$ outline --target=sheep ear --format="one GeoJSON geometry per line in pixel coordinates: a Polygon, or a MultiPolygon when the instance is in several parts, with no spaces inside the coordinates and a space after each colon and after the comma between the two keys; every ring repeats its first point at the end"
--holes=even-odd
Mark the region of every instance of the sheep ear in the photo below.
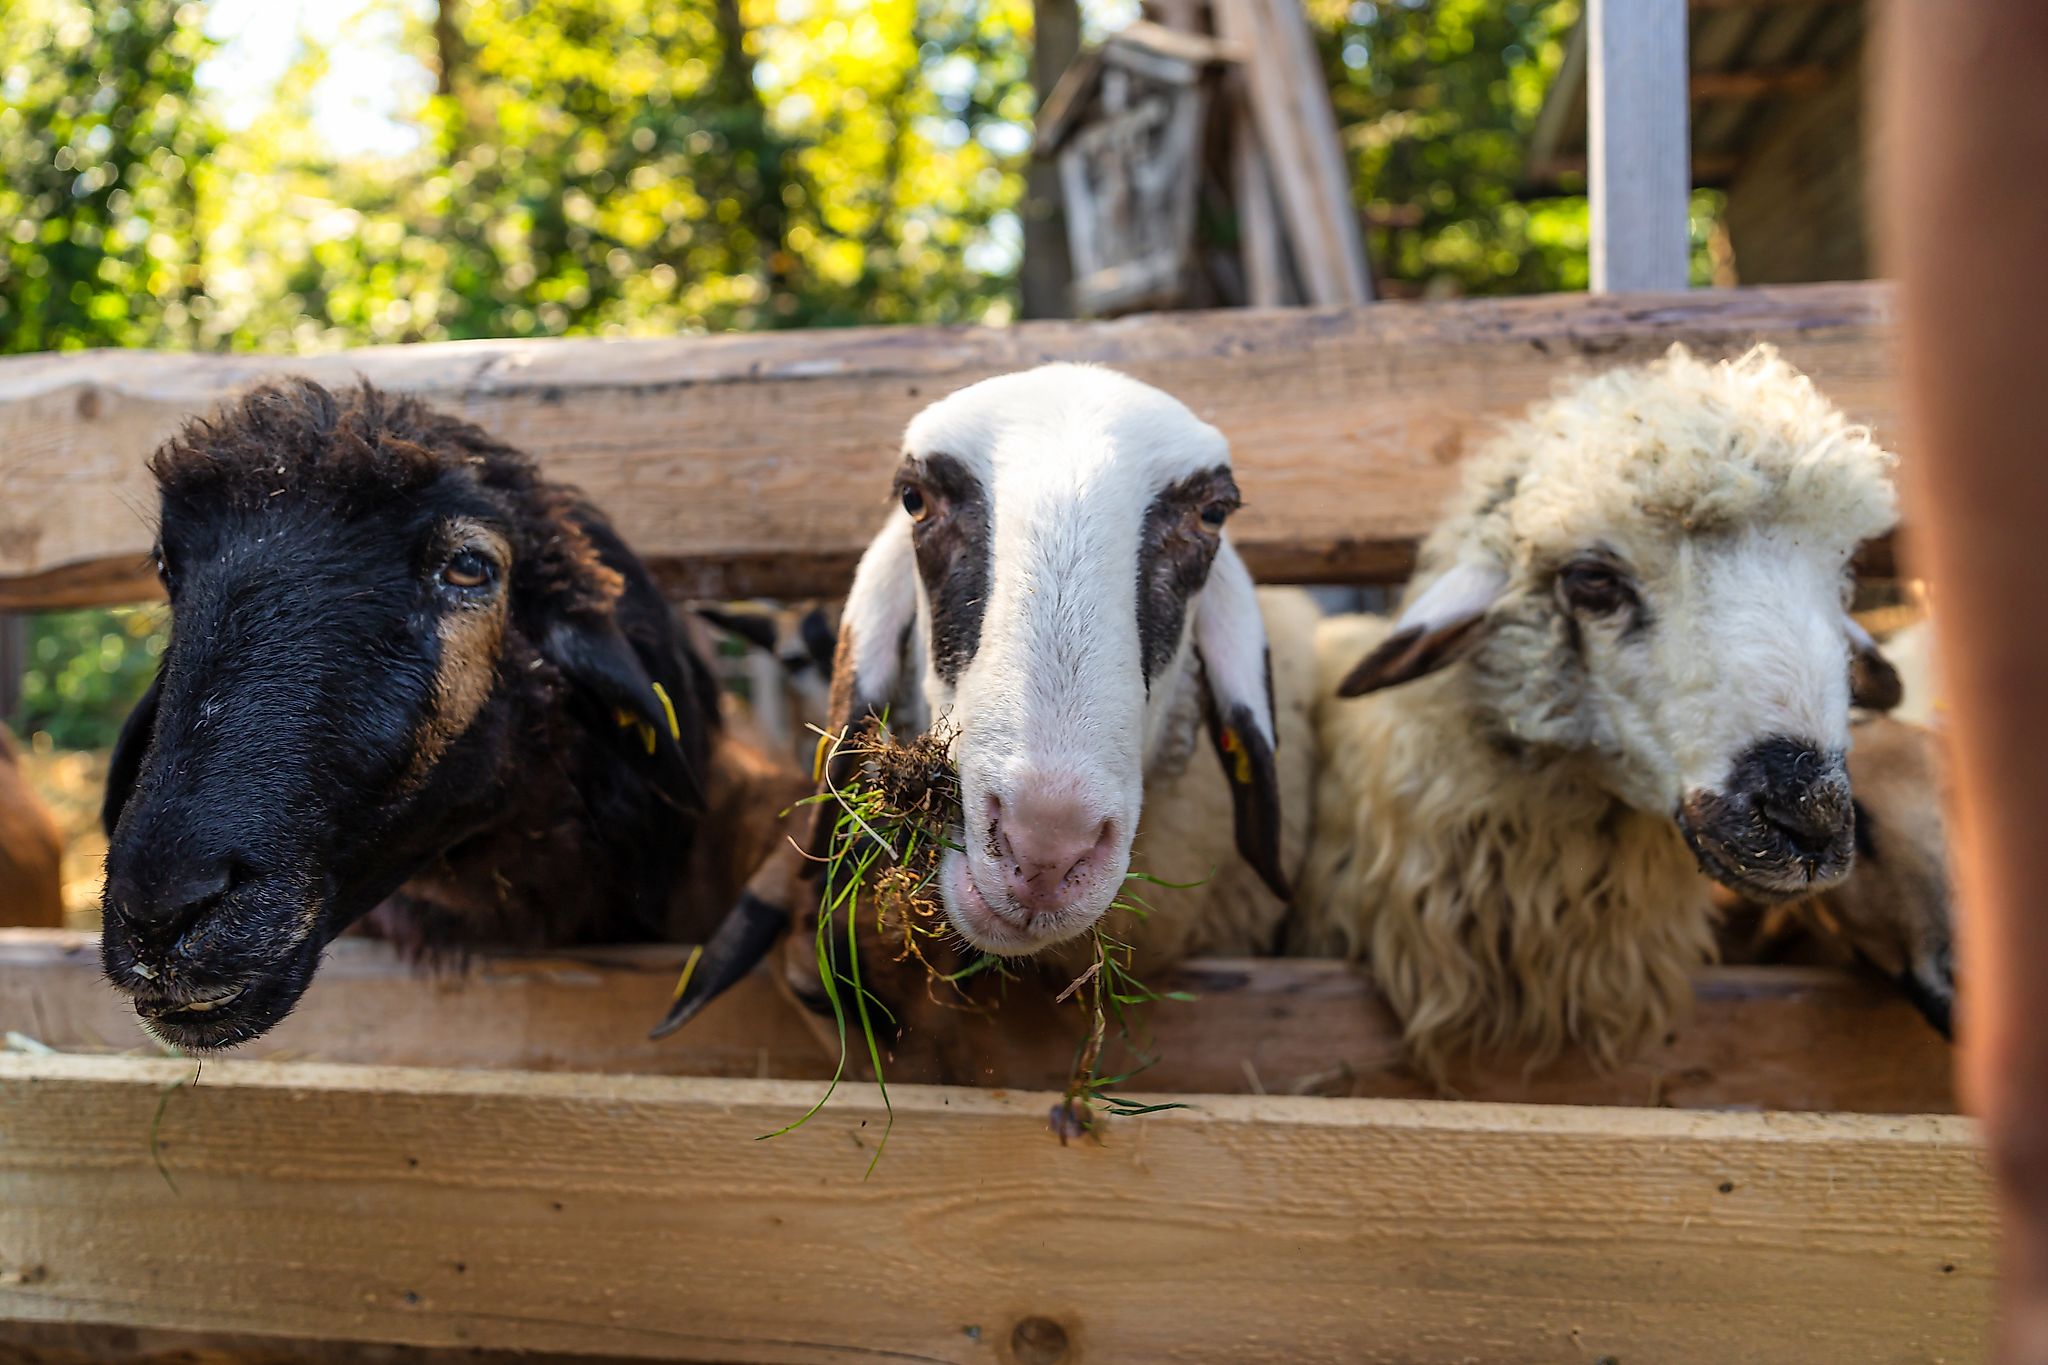
{"type": "Polygon", "coordinates": [[[1851,647],[1850,676],[1852,704],[1860,708],[1888,713],[1903,701],[1903,684],[1896,670],[1883,655],[1873,637],[1852,617],[1844,617],[1851,647]]]}
{"type": "Polygon", "coordinates": [[[1490,560],[1462,560],[1427,586],[1402,613],[1389,636],[1351,671],[1338,688],[1339,697],[1354,697],[1424,676],[1459,660],[1481,640],[1484,615],[1507,586],[1507,573],[1490,560]]]}
{"type": "Polygon", "coordinates": [[[1217,550],[1195,617],[1195,642],[1206,684],[1204,716],[1232,793],[1235,836],[1239,851],[1273,893],[1284,901],[1292,900],[1291,886],[1283,866],[1281,805],[1275,760],[1277,737],[1267,640],[1253,581],[1234,548],[1226,539],[1217,550]]]}
{"type": "MultiPolygon", "coordinates": [[[[904,640],[916,611],[915,564],[907,519],[893,522],[871,544],[859,566],[842,615],[826,728],[836,736],[889,706],[900,679],[904,640]]],[[[692,955],[668,1012],[651,1036],[660,1038],[680,1028],[706,1005],[754,969],[765,958],[792,921],[797,896],[816,893],[812,885],[830,837],[832,822],[821,803],[802,850],[791,842],[779,845],[751,878],[744,893],[699,954],[692,955]]],[[[852,756],[843,756],[828,773],[821,762],[820,777],[836,785],[851,775],[852,756]]]]}
{"type": "Polygon", "coordinates": [[[716,629],[764,652],[773,653],[778,643],[776,623],[772,615],[760,609],[743,605],[728,606],[704,605],[696,608],[696,614],[716,629]]]}
{"type": "MultiPolygon", "coordinates": [[[[901,678],[905,641],[916,612],[915,559],[908,519],[896,518],[883,530],[864,553],[842,612],[833,665],[825,731],[832,736],[843,736],[872,716],[884,715],[896,696],[901,678]]],[[[855,759],[848,753],[828,761],[830,740],[821,740],[817,770],[822,785],[836,786],[850,777],[855,759]]],[[[825,805],[819,805],[807,845],[812,854],[823,856],[833,822],[825,805]]]]}
{"type": "Polygon", "coordinates": [[[147,750],[153,741],[160,701],[161,677],[160,672],[151,682],[144,695],[123,723],[111,755],[101,814],[103,830],[111,838],[138,779],[147,750]]]}
{"type": "Polygon", "coordinates": [[[601,717],[591,723],[599,732],[618,739],[628,750],[651,764],[658,787],[682,809],[702,811],[705,804],[705,788],[686,751],[678,708],[691,700],[660,685],[625,636],[609,618],[580,616],[557,619],[549,625],[541,641],[542,652],[601,717]]]}

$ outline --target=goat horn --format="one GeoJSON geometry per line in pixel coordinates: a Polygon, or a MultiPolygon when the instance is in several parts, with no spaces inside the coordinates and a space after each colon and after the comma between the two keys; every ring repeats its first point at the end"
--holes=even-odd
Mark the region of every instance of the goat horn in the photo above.
{"type": "Polygon", "coordinates": [[[729,912],[708,942],[693,954],[671,1006],[660,1023],[649,1034],[650,1039],[661,1039],[681,1028],[705,1006],[755,969],[789,926],[789,910],[768,903],[749,890],[743,892],[736,906],[729,912]]]}

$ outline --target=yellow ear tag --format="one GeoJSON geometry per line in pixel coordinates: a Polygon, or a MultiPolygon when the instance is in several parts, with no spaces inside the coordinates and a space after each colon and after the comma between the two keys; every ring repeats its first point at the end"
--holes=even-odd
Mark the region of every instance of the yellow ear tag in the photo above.
{"type": "Polygon", "coordinates": [[[1221,746],[1224,752],[1233,756],[1232,774],[1235,782],[1240,785],[1249,785],[1252,780],[1252,775],[1250,754],[1234,730],[1226,727],[1221,734],[1221,746]]]}
{"type": "Polygon", "coordinates": [[[675,741],[680,742],[681,737],[677,714],[669,696],[658,681],[651,685],[655,694],[661,703],[667,719],[670,735],[675,741]]]}
{"type": "Polygon", "coordinates": [[[672,995],[672,1002],[681,998],[687,990],[703,953],[703,945],[699,944],[693,947],[682,971],[678,982],[672,995]]]}
{"type": "Polygon", "coordinates": [[[832,736],[821,733],[814,750],[813,781],[814,786],[822,782],[830,745],[832,741],[832,736]]]}

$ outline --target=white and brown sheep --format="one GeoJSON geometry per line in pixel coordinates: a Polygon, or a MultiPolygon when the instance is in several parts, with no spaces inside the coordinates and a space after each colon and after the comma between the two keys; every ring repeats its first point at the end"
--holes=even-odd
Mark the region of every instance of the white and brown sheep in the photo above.
{"type": "MultiPolygon", "coordinates": [[[[1708,364],[1677,348],[1652,365],[1620,369],[1572,385],[1502,430],[1469,464],[1461,496],[1425,545],[1399,619],[1333,618],[1319,633],[1317,826],[1299,900],[1294,949],[1363,958],[1398,1014],[1415,1060],[1436,1075],[1461,1054],[1516,1047],[1539,1058],[1574,1045],[1611,1064],[1663,1034],[1690,1001],[1689,974],[1713,952],[1708,876],[1769,900],[1801,895],[1841,878],[1854,856],[1848,777],[1852,634],[1845,615],[1852,554],[1895,520],[1889,456],[1768,346],[1734,361],[1708,364]]],[[[1890,681],[1874,658],[1865,679],[1890,681]]]]}
{"type": "MultiPolygon", "coordinates": [[[[910,424],[894,482],[895,508],[862,559],[842,617],[830,712],[833,731],[885,712],[898,732],[915,734],[940,717],[951,726],[966,827],[938,874],[947,919],[972,948],[1012,958],[1039,956],[1062,985],[1088,952],[1083,935],[1110,913],[1131,869],[1199,888],[1149,893],[1157,913],[1113,922],[1143,970],[1196,953],[1247,953],[1271,949],[1306,841],[1312,770],[1308,712],[1314,606],[1299,594],[1258,594],[1223,527],[1240,502],[1225,438],[1168,395],[1104,368],[1057,365],[977,383],[929,407],[910,424]],[[1221,765],[1197,756],[1213,746],[1221,765]]],[[[762,957],[792,919],[815,907],[818,889],[793,851],[770,862],[712,945],[665,1026],[676,1027],[762,957]]],[[[787,959],[794,978],[816,969],[807,938],[787,959]]]]}

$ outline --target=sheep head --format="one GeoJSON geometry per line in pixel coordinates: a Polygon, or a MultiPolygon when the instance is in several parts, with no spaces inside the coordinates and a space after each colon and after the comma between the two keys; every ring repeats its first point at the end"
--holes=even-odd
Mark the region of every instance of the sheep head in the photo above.
{"type": "MultiPolygon", "coordinates": [[[[940,893],[950,925],[978,950],[1019,958],[1087,932],[1120,895],[1141,813],[1147,768],[1190,703],[1201,706],[1234,801],[1237,848],[1278,896],[1289,896],[1281,861],[1274,719],[1264,630],[1251,579],[1223,529],[1240,502],[1225,438],[1165,393],[1103,368],[1057,365],[983,381],[933,404],[911,422],[893,480],[891,513],[861,560],[841,621],[829,718],[833,732],[884,713],[899,730],[942,717],[952,728],[965,825],[939,870],[940,893]]],[[[798,898],[817,892],[779,857],[725,923],[659,1033],[677,1027],[766,953],[798,898]]],[[[829,805],[810,836],[813,855],[823,854],[832,822],[829,805]]],[[[826,772],[827,784],[843,783],[851,771],[826,772]]]]}
{"type": "Polygon", "coordinates": [[[674,806],[694,803],[706,743],[675,660],[644,618],[623,629],[621,561],[639,571],[599,517],[478,430],[366,387],[341,395],[302,380],[256,390],[215,419],[191,423],[153,458],[161,505],[158,563],[171,603],[172,635],[156,681],[125,726],[113,759],[103,819],[110,833],[103,950],[107,974],[162,1037],[185,1047],[218,1048],[257,1036],[283,1017],[309,984],[323,946],[442,852],[489,826],[515,786],[536,778],[521,762],[553,719],[538,708],[557,702],[634,765],[641,781],[674,806]],[[657,681],[684,712],[680,725],[654,688],[657,681]]]}
{"type": "Polygon", "coordinates": [[[1592,377],[1531,411],[1475,459],[1460,506],[1426,546],[1416,588],[1392,636],[1346,680],[1346,696],[1397,683],[1463,660],[1458,685],[1481,728],[1505,748],[1577,763],[1629,805],[1675,818],[1708,875],[1747,895],[1776,900],[1822,888],[1846,875],[1855,848],[1847,773],[1852,655],[1860,651],[1859,686],[1882,692],[1893,677],[1846,617],[1854,550],[1896,519],[1889,457],[1767,346],[1738,360],[1709,365],[1676,348],[1658,363],[1592,377]]]}

